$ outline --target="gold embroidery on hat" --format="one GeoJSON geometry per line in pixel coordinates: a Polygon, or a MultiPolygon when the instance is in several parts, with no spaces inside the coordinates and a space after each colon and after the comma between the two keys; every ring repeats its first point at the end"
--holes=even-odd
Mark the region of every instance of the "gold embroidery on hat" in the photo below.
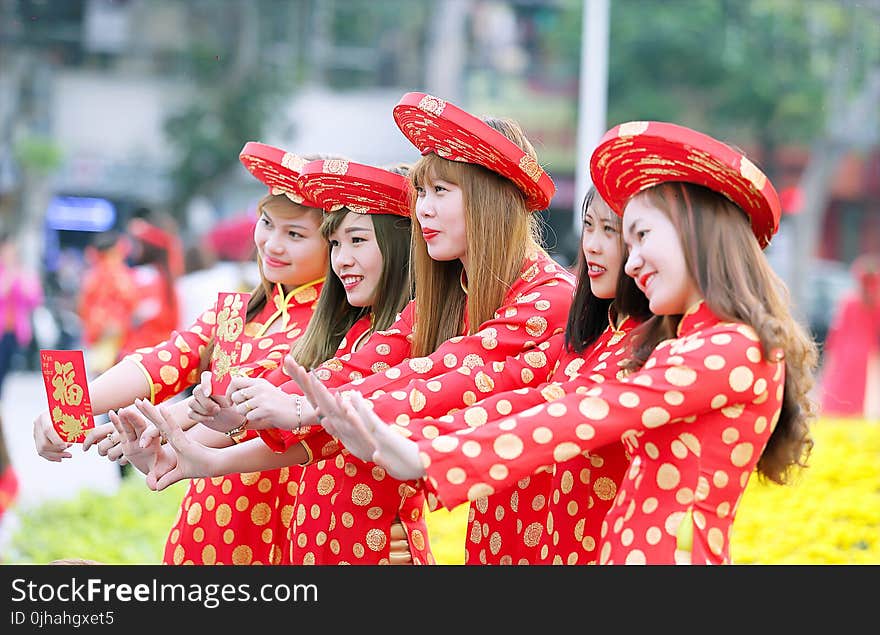
{"type": "Polygon", "coordinates": [[[618,130],[618,136],[622,137],[639,135],[645,132],[648,128],[649,124],[645,121],[635,121],[621,124],[618,130]]]}
{"type": "Polygon", "coordinates": [[[369,207],[351,204],[345,206],[352,212],[359,214],[365,214],[369,213],[369,207]]]}
{"type": "Polygon", "coordinates": [[[323,166],[323,173],[328,174],[332,174],[343,175],[347,173],[348,167],[348,161],[339,159],[332,159],[330,160],[325,160],[323,166]]]}
{"type": "Polygon", "coordinates": [[[520,169],[534,181],[537,182],[540,178],[542,170],[534,158],[527,154],[520,159],[519,164],[520,169]]]}
{"type": "Polygon", "coordinates": [[[446,101],[431,95],[426,95],[419,101],[418,108],[433,115],[437,116],[441,115],[446,106],[446,101]]]}
{"type": "Polygon", "coordinates": [[[741,157],[740,170],[740,174],[754,185],[759,191],[763,189],[767,181],[766,175],[751,162],[745,156],[741,157]]]}
{"type": "Polygon", "coordinates": [[[281,165],[295,172],[300,172],[305,164],[305,160],[301,157],[292,153],[287,152],[282,156],[281,165]]]}

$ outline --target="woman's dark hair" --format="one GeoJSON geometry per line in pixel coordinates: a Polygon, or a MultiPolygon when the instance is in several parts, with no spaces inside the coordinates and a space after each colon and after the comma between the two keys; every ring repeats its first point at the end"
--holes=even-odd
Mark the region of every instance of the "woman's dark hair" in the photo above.
{"type": "MultiPolygon", "coordinates": [[[[621,232],[617,231],[623,255],[623,259],[618,276],[616,293],[613,299],[599,298],[592,293],[587,270],[587,262],[582,247],[579,251],[577,270],[578,278],[574,296],[568,315],[565,334],[565,346],[568,351],[580,354],[595,342],[609,324],[609,311],[613,305],[617,314],[630,316],[641,321],[648,319],[652,315],[648,306],[648,300],[638,288],[634,280],[624,272],[622,265],[626,258],[626,251],[621,232]]],[[[595,187],[591,187],[584,199],[582,206],[582,218],[586,217],[587,210],[591,207],[602,207],[613,220],[620,230],[621,218],[613,213],[597,193],[595,187]]]]}

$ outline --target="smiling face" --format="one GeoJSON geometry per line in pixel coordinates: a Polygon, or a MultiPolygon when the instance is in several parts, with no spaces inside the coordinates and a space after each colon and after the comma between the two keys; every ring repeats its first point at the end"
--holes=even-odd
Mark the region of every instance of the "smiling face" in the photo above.
{"type": "Polygon", "coordinates": [[[437,261],[449,261],[459,258],[467,267],[467,241],[464,202],[462,188],[448,181],[435,177],[416,187],[417,197],[415,212],[430,257],[437,261]]]}
{"type": "Polygon", "coordinates": [[[326,242],[320,232],[320,211],[295,204],[284,196],[276,196],[261,202],[260,215],[254,230],[254,238],[263,274],[269,282],[282,284],[287,289],[321,278],[326,272],[328,254],[326,242]]]}
{"type": "Polygon", "coordinates": [[[371,307],[375,302],[383,270],[383,257],[377,239],[372,217],[367,214],[348,212],[343,220],[329,236],[331,256],[331,266],[335,275],[340,279],[350,305],[357,307],[371,307]]]}
{"type": "Polygon", "coordinates": [[[625,207],[623,218],[624,238],[630,253],[624,268],[627,274],[635,279],[638,286],[648,298],[651,312],[656,315],[683,315],[687,309],[702,298],[696,283],[690,275],[677,229],[666,213],[654,205],[643,195],[636,195],[625,207]]]}
{"type": "Polygon", "coordinates": [[[623,264],[623,250],[620,232],[620,219],[605,205],[595,199],[588,207],[583,218],[582,249],[587,266],[585,271],[589,278],[591,291],[597,298],[610,299],[615,297],[619,275],[623,264]]]}

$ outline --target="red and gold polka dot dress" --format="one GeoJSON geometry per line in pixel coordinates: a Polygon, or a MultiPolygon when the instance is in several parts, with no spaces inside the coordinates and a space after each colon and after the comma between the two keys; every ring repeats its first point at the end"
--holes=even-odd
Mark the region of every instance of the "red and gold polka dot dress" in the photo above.
{"type": "MultiPolygon", "coordinates": [[[[370,462],[364,462],[344,451],[332,458],[318,461],[302,469],[294,504],[295,514],[289,530],[289,545],[283,564],[396,564],[406,555],[406,561],[415,564],[433,563],[424,516],[424,498],[412,498],[416,490],[388,476],[383,469],[370,462]],[[399,521],[398,517],[406,519],[406,523],[399,521]]],[[[361,335],[365,335],[370,324],[369,317],[365,317],[354,325],[340,345],[338,356],[349,353],[361,335]]]]}
{"type": "MultiPolygon", "coordinates": [[[[441,414],[476,401],[481,391],[472,390],[479,369],[529,349],[538,350],[550,336],[563,330],[574,287],[573,276],[545,254],[536,254],[525,263],[522,273],[511,289],[503,306],[475,334],[454,338],[444,343],[430,356],[408,359],[414,307],[412,302],[389,330],[373,334],[360,351],[330,360],[317,369],[316,375],[331,387],[355,388],[375,395],[376,409],[388,408],[401,420],[423,413],[434,411],[441,414]],[[410,396],[401,401],[397,398],[402,394],[410,396]],[[429,384],[422,393],[421,382],[429,384]]],[[[347,453],[339,459],[340,445],[328,434],[316,426],[305,434],[282,431],[260,431],[264,440],[275,450],[282,450],[301,440],[312,458],[310,464],[323,461],[346,473],[347,479],[326,479],[314,489],[315,496],[325,500],[333,499],[331,514],[322,513],[320,504],[297,506],[297,521],[312,525],[316,515],[323,519],[320,532],[300,531],[294,536],[295,548],[305,550],[294,561],[318,559],[316,547],[321,547],[325,558],[352,559],[352,550],[342,557],[340,545],[380,545],[379,549],[357,549],[357,553],[379,561],[386,557],[389,535],[387,514],[360,523],[351,521],[366,513],[371,515],[396,507],[415,562],[431,563],[424,517],[424,495],[420,488],[392,479],[374,464],[361,462],[347,453]],[[368,538],[362,529],[375,530],[368,538]]],[[[301,392],[293,381],[282,386],[291,393],[301,392]]]]}
{"type": "MultiPolygon", "coordinates": [[[[519,276],[509,290],[501,307],[474,333],[453,338],[442,343],[432,355],[409,359],[414,322],[414,301],[407,305],[400,317],[388,330],[374,333],[364,347],[355,353],[328,360],[315,370],[315,375],[329,388],[356,389],[366,395],[374,396],[379,391],[390,393],[406,389],[410,381],[429,380],[427,391],[409,391],[409,402],[394,400],[397,417],[425,416],[428,403],[438,403],[443,413],[458,403],[468,405],[479,400],[479,391],[454,389],[461,373],[467,375],[486,366],[537,347],[543,342],[563,330],[574,291],[574,277],[545,253],[539,252],[527,257],[519,276]],[[434,402],[429,402],[430,393],[435,393],[434,402]]],[[[304,427],[302,431],[260,430],[261,437],[273,450],[282,451],[297,442],[303,442],[315,461],[339,452],[338,444],[319,427],[304,427]]],[[[281,383],[282,389],[292,394],[303,394],[294,381],[281,383]]],[[[280,370],[265,377],[270,381],[279,383],[288,377],[280,370]]]]}
{"type": "MultiPolygon", "coordinates": [[[[286,468],[191,480],[166,543],[163,559],[164,564],[279,564],[286,547],[288,527],[294,511],[289,497],[291,488],[295,491],[299,468],[286,468]]],[[[312,314],[323,283],[323,278],[292,290],[285,296],[278,285],[257,318],[247,324],[242,336],[241,367],[249,376],[258,376],[279,366],[295,340],[303,333],[312,314]],[[281,330],[266,334],[267,329],[278,319],[283,321],[281,330]]],[[[190,329],[173,333],[169,340],[155,347],[140,350],[127,358],[141,365],[152,386],[151,402],[160,403],[199,381],[199,358],[212,337],[216,322],[215,310],[211,309],[204,313],[190,329]]],[[[255,437],[257,433],[250,431],[241,440],[255,437]]]]}
{"type": "Polygon", "coordinates": [[[730,536],[739,501],[779,417],[784,387],[785,365],[780,351],[772,351],[770,360],[765,357],[754,329],[742,324],[720,321],[702,301],[681,318],[677,338],[660,343],[642,369],[623,378],[588,384],[585,391],[509,416],[499,416],[482,426],[419,442],[427,472],[425,487],[448,508],[498,491],[552,463],[562,463],[595,448],[622,441],[632,459],[601,528],[599,564],[703,564],[730,563],[730,536]]]}
{"type": "MultiPolygon", "coordinates": [[[[621,443],[616,443],[599,449],[603,454],[580,455],[561,465],[554,465],[519,480],[511,487],[472,501],[469,512],[465,552],[465,564],[549,564],[557,550],[572,552],[595,551],[601,520],[615,494],[628,458],[621,443]],[[582,495],[583,502],[572,501],[582,495]],[[599,522],[587,524],[597,517],[599,522]]],[[[561,398],[570,392],[583,389],[585,380],[598,383],[615,376],[627,352],[627,336],[637,324],[627,317],[617,329],[612,322],[592,345],[580,354],[564,350],[564,333],[552,338],[541,352],[545,357],[542,365],[534,351],[506,361],[502,372],[491,374],[497,393],[465,411],[463,422],[469,427],[483,426],[488,420],[561,398]],[[538,386],[533,374],[537,369],[542,383],[538,386]],[[521,390],[534,385],[534,390],[521,390]]],[[[453,417],[442,417],[436,421],[426,421],[414,438],[431,439],[454,432],[459,422],[453,417]]],[[[437,500],[430,496],[430,502],[436,506],[437,500]]]]}

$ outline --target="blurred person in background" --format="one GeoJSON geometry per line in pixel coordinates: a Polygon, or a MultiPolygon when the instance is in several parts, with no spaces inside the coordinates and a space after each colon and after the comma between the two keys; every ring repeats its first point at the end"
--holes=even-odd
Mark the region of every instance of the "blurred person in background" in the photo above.
{"type": "Polygon", "coordinates": [[[825,344],[821,388],[821,407],[823,414],[830,416],[880,418],[880,257],[876,254],[863,254],[854,261],[851,268],[856,287],[854,291],[842,297],[835,311],[825,344]]]}
{"type": "MultiPolygon", "coordinates": [[[[200,241],[185,250],[185,273],[176,280],[177,295],[180,301],[180,326],[183,327],[193,323],[207,305],[216,300],[218,292],[248,292],[254,287],[255,281],[245,278],[243,264],[253,264],[251,257],[247,263],[242,263],[219,259],[217,254],[208,241],[200,241]]],[[[246,230],[246,234],[253,232],[254,223],[246,230]]]]}
{"type": "Polygon", "coordinates": [[[81,320],[82,332],[82,344],[85,349],[87,369],[90,375],[102,373],[118,361],[121,348],[131,326],[138,299],[133,270],[126,263],[130,245],[126,238],[114,231],[100,233],[85,250],[86,268],[77,299],[77,314],[81,320]]]}
{"type": "MultiPolygon", "coordinates": [[[[33,337],[32,324],[32,313],[43,301],[42,287],[36,274],[22,267],[15,238],[3,231],[0,235],[0,312],[3,322],[3,332],[0,338],[0,400],[4,397],[5,380],[13,365],[17,354],[28,347],[33,337]]],[[[6,448],[2,420],[0,418],[0,519],[16,499],[18,491],[18,479],[6,448]]]]}
{"type": "Polygon", "coordinates": [[[135,291],[137,302],[134,309],[130,326],[122,343],[119,359],[140,348],[152,345],[167,338],[180,324],[180,303],[176,289],[176,280],[183,272],[183,255],[180,240],[169,219],[165,219],[147,208],[140,208],[129,222],[128,231],[132,241],[130,260],[133,265],[135,291]]]}

